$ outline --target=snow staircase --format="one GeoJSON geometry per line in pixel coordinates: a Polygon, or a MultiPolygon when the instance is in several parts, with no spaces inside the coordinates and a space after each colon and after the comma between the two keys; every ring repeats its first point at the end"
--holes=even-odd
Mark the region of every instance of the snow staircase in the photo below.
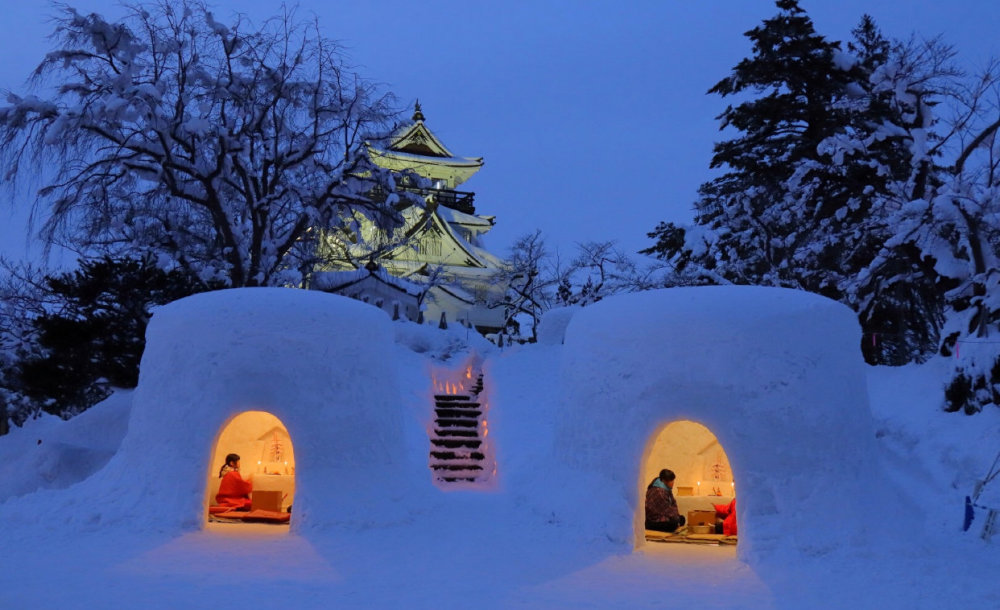
{"type": "Polygon", "coordinates": [[[466,389],[458,385],[445,384],[441,392],[434,395],[435,411],[434,425],[430,437],[430,465],[435,481],[447,484],[484,482],[492,475],[493,467],[488,463],[485,442],[486,431],[485,408],[478,398],[483,389],[483,376],[480,372],[470,388],[466,389]]]}

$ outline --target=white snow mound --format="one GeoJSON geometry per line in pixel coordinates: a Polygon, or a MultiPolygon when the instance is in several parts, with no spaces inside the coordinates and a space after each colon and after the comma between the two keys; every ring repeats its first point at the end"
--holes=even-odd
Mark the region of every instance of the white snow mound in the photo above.
{"type": "Polygon", "coordinates": [[[56,519],[86,524],[124,523],[130,528],[169,531],[196,530],[203,526],[209,498],[207,483],[220,464],[210,463],[218,436],[229,420],[247,410],[266,411],[276,416],[288,430],[296,458],[294,528],[320,527],[336,522],[392,522],[393,506],[414,476],[405,467],[401,402],[390,350],[394,345],[390,319],[380,310],[343,297],[294,289],[251,288],[205,293],[182,299],[157,310],[150,324],[127,432],[119,450],[104,469],[45,506],[58,514],[56,519]]]}
{"type": "Polygon", "coordinates": [[[644,456],[657,432],[674,420],[692,420],[711,429],[730,458],[736,486],[741,558],[789,546],[808,554],[821,554],[860,540],[867,534],[867,509],[881,485],[863,361],[857,346],[860,331],[854,314],[842,304],[804,292],[772,288],[727,286],[671,289],[616,297],[577,312],[567,331],[562,375],[563,397],[558,414],[554,454],[572,471],[594,477],[585,493],[612,497],[629,505],[630,512],[607,504],[597,504],[611,537],[625,537],[635,529],[640,544],[642,499],[647,481],[639,480],[644,456]]]}

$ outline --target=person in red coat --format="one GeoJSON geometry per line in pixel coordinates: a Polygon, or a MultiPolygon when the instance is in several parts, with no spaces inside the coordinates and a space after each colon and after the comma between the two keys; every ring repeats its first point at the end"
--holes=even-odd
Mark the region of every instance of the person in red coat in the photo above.
{"type": "Polygon", "coordinates": [[[240,459],[239,455],[231,453],[226,456],[226,462],[219,470],[220,483],[219,490],[216,496],[216,503],[237,510],[250,510],[251,506],[250,494],[252,490],[252,481],[243,479],[239,471],[240,459]]]}
{"type": "Polygon", "coordinates": [[[649,484],[646,492],[645,509],[645,529],[667,532],[674,532],[681,526],[685,525],[685,518],[679,514],[677,503],[672,493],[672,489],[676,478],[675,473],[668,469],[662,469],[658,477],[649,484]]]}
{"type": "MultiPolygon", "coordinates": [[[[721,533],[727,536],[737,536],[737,530],[736,511],[735,504],[735,497],[728,505],[722,504],[714,504],[717,520],[721,522],[721,533]]],[[[718,531],[718,521],[717,523],[717,533],[718,531]]]]}

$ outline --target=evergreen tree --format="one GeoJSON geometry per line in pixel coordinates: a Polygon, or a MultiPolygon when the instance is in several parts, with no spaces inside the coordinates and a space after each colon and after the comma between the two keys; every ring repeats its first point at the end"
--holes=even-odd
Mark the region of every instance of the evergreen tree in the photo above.
{"type": "Polygon", "coordinates": [[[794,0],[778,0],[779,14],[746,33],[753,43],[753,56],[741,61],[729,76],[709,90],[724,97],[754,95],[720,114],[722,129],[735,129],[738,137],[716,144],[711,167],[726,169],[725,174],[701,186],[694,228],[661,223],[650,235],[657,243],[645,251],[671,263],[684,283],[730,283],[781,286],[807,290],[838,300],[858,311],[864,334],[862,347],[869,362],[902,363],[929,352],[936,341],[941,305],[933,274],[915,250],[901,245],[888,252],[882,247],[894,231],[887,220],[906,199],[899,196],[901,184],[913,190],[928,180],[927,166],[914,166],[914,127],[919,127],[921,103],[884,86],[886,79],[878,75],[892,56],[892,47],[868,16],[863,17],[846,52],[814,31],[812,22],[794,0]],[[883,264],[878,273],[869,273],[876,258],[883,264]]]}
{"type": "Polygon", "coordinates": [[[830,42],[815,32],[812,22],[794,0],[778,0],[779,14],[746,34],[753,43],[754,57],[742,60],[729,75],[708,91],[726,97],[755,92],[758,96],[728,108],[720,115],[721,127],[735,129],[738,137],[716,144],[710,167],[727,169],[724,175],[701,186],[695,222],[713,229],[714,239],[709,254],[719,273],[731,282],[796,287],[836,296],[835,283],[828,280],[824,271],[834,266],[834,245],[816,239],[835,220],[844,203],[842,193],[831,190],[823,179],[817,151],[822,142],[842,128],[846,121],[848,88],[858,76],[844,64],[838,65],[839,51],[837,43],[830,42]]]}
{"type": "Polygon", "coordinates": [[[943,313],[941,281],[931,262],[913,244],[897,243],[887,247],[896,229],[892,219],[907,202],[920,198],[936,183],[937,167],[932,160],[937,153],[923,149],[922,144],[940,140],[932,128],[934,122],[929,110],[936,102],[934,88],[927,85],[940,77],[936,69],[921,69],[917,57],[907,45],[889,43],[868,14],[863,16],[847,48],[857,59],[864,78],[858,83],[864,91],[844,131],[827,140],[821,148],[830,161],[829,168],[851,194],[849,206],[860,211],[841,234],[842,249],[850,254],[843,263],[844,272],[839,281],[842,301],[858,312],[863,331],[862,349],[868,363],[899,364],[927,359],[935,351],[943,313]]]}
{"type": "Polygon", "coordinates": [[[218,286],[207,286],[182,270],[164,271],[147,259],[105,259],[84,260],[77,271],[45,278],[51,297],[61,303],[60,307],[33,320],[41,353],[27,358],[18,364],[20,390],[48,412],[66,416],[82,411],[109,395],[112,388],[131,388],[137,385],[139,364],[144,346],[145,329],[154,306],[218,286]]]}
{"type": "Polygon", "coordinates": [[[777,0],[780,13],[745,34],[753,42],[753,56],[740,61],[731,73],[708,91],[726,97],[756,95],[722,112],[720,129],[735,129],[737,137],[715,144],[711,167],[726,169],[724,174],[700,187],[694,223],[705,229],[692,236],[690,230],[666,224],[651,233],[658,243],[646,251],[675,261],[682,270],[691,260],[711,273],[706,279],[743,284],[762,284],[806,289],[837,297],[837,283],[829,278],[827,271],[837,266],[837,245],[821,238],[846,219],[843,189],[834,189],[825,178],[818,148],[849,121],[851,88],[861,76],[856,68],[844,60],[838,45],[816,33],[812,23],[795,0],[777,0]]]}
{"type": "Polygon", "coordinates": [[[576,304],[576,298],[573,292],[573,288],[570,279],[568,275],[565,275],[559,279],[555,297],[556,303],[560,306],[568,306],[576,304]]]}

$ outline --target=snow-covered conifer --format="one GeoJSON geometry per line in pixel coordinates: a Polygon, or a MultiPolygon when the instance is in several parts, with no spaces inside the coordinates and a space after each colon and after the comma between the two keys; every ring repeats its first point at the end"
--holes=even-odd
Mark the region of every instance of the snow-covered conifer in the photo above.
{"type": "Polygon", "coordinates": [[[113,388],[133,388],[138,381],[139,363],[145,343],[145,330],[151,316],[152,308],[195,293],[222,287],[218,284],[205,284],[183,270],[162,271],[149,259],[105,259],[82,260],[76,271],[48,276],[44,279],[47,307],[27,321],[33,331],[36,347],[29,353],[21,353],[16,365],[17,389],[37,408],[65,417],[84,410],[108,396],[113,388]]]}
{"type": "Polygon", "coordinates": [[[863,17],[847,50],[819,35],[796,0],[778,0],[779,14],[746,33],[753,43],[753,56],[743,60],[709,92],[742,100],[719,115],[722,129],[735,130],[735,137],[717,144],[711,165],[726,173],[701,186],[694,227],[662,223],[649,235],[657,242],[645,251],[671,263],[683,283],[729,283],[783,286],[811,291],[841,301],[858,311],[864,334],[863,347],[870,362],[904,363],[931,351],[940,319],[940,297],[914,249],[902,246],[886,251],[883,246],[893,232],[886,219],[900,206],[899,186],[928,183],[931,166],[913,162],[924,157],[913,143],[926,141],[927,127],[920,122],[925,104],[906,90],[885,89],[885,66],[893,60],[892,47],[868,16],[863,17]],[[878,274],[868,273],[877,257],[883,266],[878,274]]]}

